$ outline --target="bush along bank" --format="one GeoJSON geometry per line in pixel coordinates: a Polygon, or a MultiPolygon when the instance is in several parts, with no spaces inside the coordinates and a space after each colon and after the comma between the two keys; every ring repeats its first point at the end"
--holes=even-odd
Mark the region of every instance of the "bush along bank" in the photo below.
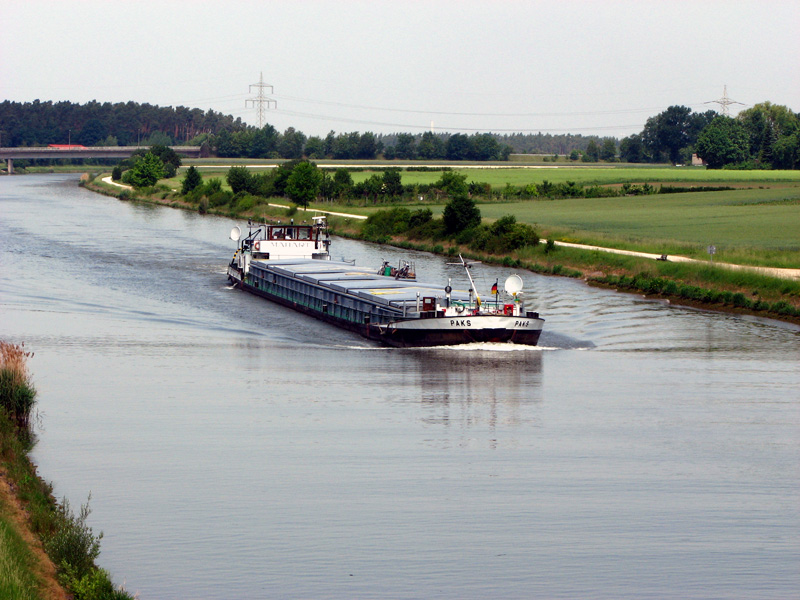
{"type": "MultiPolygon", "coordinates": [[[[56,501],[52,493],[52,485],[40,478],[29,456],[36,442],[31,425],[36,393],[25,363],[31,355],[23,346],[0,341],[0,476],[7,480],[14,494],[7,501],[21,506],[26,517],[24,525],[41,541],[41,545],[55,568],[58,583],[76,600],[124,600],[134,598],[129,593],[113,585],[109,573],[96,565],[102,533],[96,535],[86,523],[90,512],[88,502],[75,515],[67,499],[56,501]]],[[[19,598],[60,597],[52,590],[56,583],[47,581],[46,570],[36,558],[35,548],[16,543],[9,559],[0,562],[0,598],[19,598]]],[[[8,506],[2,505],[0,512],[0,541],[18,540],[20,536],[8,506]]]]}

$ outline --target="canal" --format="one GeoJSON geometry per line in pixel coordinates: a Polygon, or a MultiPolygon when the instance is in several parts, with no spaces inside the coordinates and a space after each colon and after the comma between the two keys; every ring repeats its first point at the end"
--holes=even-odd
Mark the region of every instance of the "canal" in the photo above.
{"type": "MultiPolygon", "coordinates": [[[[527,306],[547,319],[539,347],[487,346],[408,350],[389,349],[227,286],[224,270],[235,248],[227,236],[235,221],[171,209],[128,203],[87,192],[71,174],[0,177],[0,337],[36,352],[30,363],[38,393],[39,441],[34,453],[42,475],[77,508],[91,494],[91,526],[104,532],[99,563],[144,600],[258,598],[788,598],[800,590],[800,327],[762,319],[689,309],[584,285],[581,281],[523,273],[527,306]]],[[[332,255],[377,268],[383,260],[414,259],[420,278],[463,285],[463,273],[441,257],[334,238],[332,255]]],[[[483,265],[474,271],[484,292],[514,270],[483,265]]]]}

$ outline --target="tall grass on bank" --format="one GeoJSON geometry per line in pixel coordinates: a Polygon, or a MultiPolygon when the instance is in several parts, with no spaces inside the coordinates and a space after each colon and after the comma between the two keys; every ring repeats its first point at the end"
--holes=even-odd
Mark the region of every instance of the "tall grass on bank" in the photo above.
{"type": "Polygon", "coordinates": [[[39,593],[39,584],[34,574],[35,560],[30,550],[18,532],[9,522],[2,518],[4,507],[0,506],[0,598],[7,600],[35,600],[41,597],[39,593]]]}
{"type": "Polygon", "coordinates": [[[26,429],[30,428],[30,419],[35,402],[36,393],[27,370],[26,359],[33,355],[25,350],[23,345],[18,345],[0,341],[0,409],[4,410],[8,416],[22,428],[26,429]]]}
{"type": "MultiPolygon", "coordinates": [[[[99,554],[102,533],[95,535],[87,523],[89,512],[88,501],[75,516],[67,499],[57,502],[53,497],[51,485],[39,477],[29,455],[35,441],[32,431],[31,419],[36,393],[27,370],[26,359],[33,355],[22,346],[0,341],[0,470],[14,485],[16,497],[23,503],[28,517],[28,526],[42,541],[44,548],[57,570],[59,581],[75,600],[127,600],[133,597],[123,590],[115,588],[107,571],[97,567],[95,561],[99,554]]],[[[41,585],[28,548],[19,549],[18,534],[9,532],[13,527],[4,506],[0,506],[0,598],[18,599],[39,598],[41,585]],[[14,555],[6,561],[6,549],[14,555]],[[33,596],[29,590],[36,587],[37,591],[33,596]]]]}

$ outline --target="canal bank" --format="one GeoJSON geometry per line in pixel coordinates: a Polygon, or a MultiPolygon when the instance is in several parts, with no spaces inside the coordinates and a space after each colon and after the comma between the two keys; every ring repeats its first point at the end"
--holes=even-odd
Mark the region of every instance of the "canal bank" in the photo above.
{"type": "MultiPolygon", "coordinates": [[[[30,516],[26,504],[19,498],[20,483],[10,476],[6,467],[0,467],[0,546],[3,557],[3,566],[0,570],[0,588],[7,594],[4,598],[24,597],[26,593],[37,594],[45,600],[68,600],[69,596],[59,583],[55,567],[43,548],[42,541],[32,530],[30,524],[30,516]]],[[[34,469],[29,469],[25,475],[29,479],[37,476],[34,469]]],[[[9,440],[3,439],[3,447],[8,444],[9,440]]],[[[5,436],[0,432],[0,438],[5,436]]]]}
{"type": "Polygon", "coordinates": [[[26,362],[34,355],[22,345],[0,340],[0,598],[11,600],[41,598],[48,600],[63,600],[72,597],[82,600],[129,600],[133,597],[121,587],[115,588],[108,572],[96,566],[102,533],[96,535],[86,521],[90,512],[87,500],[76,515],[67,499],[57,501],[53,494],[53,486],[40,476],[31,455],[38,439],[34,427],[42,428],[43,417],[36,407],[36,392],[26,362]]]}

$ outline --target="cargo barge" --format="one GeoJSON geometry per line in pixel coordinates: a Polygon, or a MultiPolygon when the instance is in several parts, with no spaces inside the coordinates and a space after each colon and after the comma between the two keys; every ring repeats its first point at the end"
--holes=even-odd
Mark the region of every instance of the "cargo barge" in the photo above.
{"type": "MultiPolygon", "coordinates": [[[[356,266],[352,263],[330,260],[330,239],[324,217],[314,217],[312,225],[249,224],[247,236],[236,226],[229,236],[239,245],[227,269],[228,279],[234,286],[384,344],[397,347],[420,347],[492,342],[537,345],[544,321],[537,312],[525,310],[522,294],[522,280],[515,274],[505,281],[506,302],[483,302],[476,290],[470,271],[471,264],[461,259],[471,285],[468,291],[453,290],[449,282],[445,286],[417,281],[413,264],[403,260],[396,268],[385,263],[377,270],[356,266]]],[[[496,283],[493,292],[500,298],[496,283]]]]}

